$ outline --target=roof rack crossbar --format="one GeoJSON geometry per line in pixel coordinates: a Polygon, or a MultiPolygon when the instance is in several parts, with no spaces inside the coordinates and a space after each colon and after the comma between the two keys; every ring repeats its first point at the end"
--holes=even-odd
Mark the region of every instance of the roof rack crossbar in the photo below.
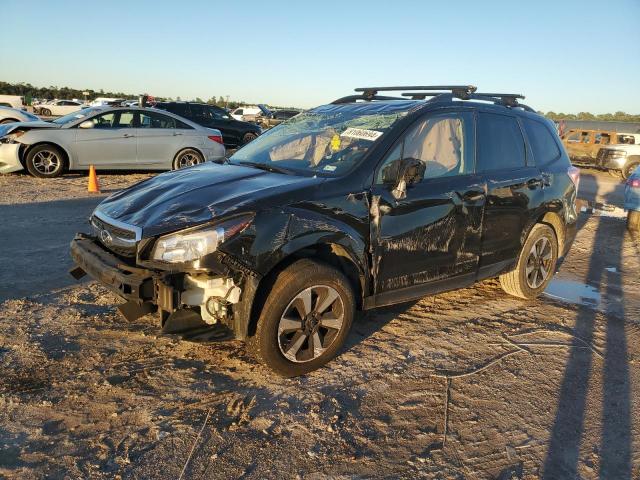
{"type": "Polygon", "coordinates": [[[330,103],[333,104],[340,104],[353,102],[359,100],[368,100],[366,101],[375,100],[406,100],[405,98],[389,96],[381,96],[375,95],[368,97],[364,95],[350,95],[348,96],[342,97],[330,103]]]}
{"type": "Polygon", "coordinates": [[[410,91],[414,90],[425,91],[451,91],[456,96],[460,98],[465,98],[476,91],[477,87],[470,85],[447,85],[443,86],[400,86],[378,87],[362,87],[354,89],[357,92],[363,92],[363,96],[370,97],[377,95],[378,92],[385,91],[410,91]]]}

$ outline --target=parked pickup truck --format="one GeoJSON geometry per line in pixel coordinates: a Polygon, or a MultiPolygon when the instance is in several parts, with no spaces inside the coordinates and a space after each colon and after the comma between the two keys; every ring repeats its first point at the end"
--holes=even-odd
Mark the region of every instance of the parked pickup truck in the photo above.
{"type": "Polygon", "coordinates": [[[640,134],[613,132],[615,131],[599,130],[571,129],[561,136],[562,141],[573,164],[589,167],[598,167],[596,159],[599,150],[604,147],[621,144],[640,144],[640,134]]]}
{"type": "Polygon", "coordinates": [[[469,286],[478,280],[497,277],[506,293],[529,300],[543,293],[555,272],[558,259],[567,253],[576,235],[579,169],[572,165],[550,122],[516,100],[522,95],[477,93],[474,86],[360,88],[358,92],[300,114],[253,140],[222,163],[209,162],[154,177],[106,198],[91,215],[91,231],[72,240],[73,276],[91,275],[127,301],[118,308],[130,320],[155,311],[164,331],[177,333],[190,329],[221,328],[247,343],[258,359],[283,376],[302,375],[322,366],[340,352],[358,311],[416,300],[430,294],[469,286]],[[377,92],[436,92],[429,101],[385,96],[377,92]]]}
{"type": "Polygon", "coordinates": [[[594,166],[597,168],[605,169],[614,172],[619,173],[624,179],[628,179],[636,168],[640,166],[640,144],[617,144],[599,149],[594,166]]]}

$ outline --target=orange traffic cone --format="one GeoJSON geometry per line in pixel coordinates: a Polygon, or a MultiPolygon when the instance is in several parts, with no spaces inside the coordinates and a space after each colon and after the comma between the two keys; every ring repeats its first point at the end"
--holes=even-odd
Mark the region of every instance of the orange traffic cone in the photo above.
{"type": "Polygon", "coordinates": [[[100,193],[100,188],[98,178],[96,174],[96,170],[92,164],[90,167],[89,173],[88,186],[88,192],[93,193],[100,193]]]}

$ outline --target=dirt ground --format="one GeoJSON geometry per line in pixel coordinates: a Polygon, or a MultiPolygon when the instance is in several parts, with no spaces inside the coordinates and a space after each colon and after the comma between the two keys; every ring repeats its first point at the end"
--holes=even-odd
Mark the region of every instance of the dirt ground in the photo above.
{"type": "MultiPolygon", "coordinates": [[[[254,362],[241,342],[192,342],[160,333],[153,315],[129,323],[115,312],[116,297],[95,283],[87,282],[57,290],[57,283],[21,294],[9,293],[8,275],[23,281],[24,271],[5,265],[0,285],[0,379],[0,479],[71,478],[117,479],[301,478],[574,479],[640,479],[640,242],[630,237],[619,214],[586,210],[580,216],[580,234],[547,295],[529,303],[507,296],[493,280],[471,288],[425,298],[421,301],[359,315],[344,352],[327,367],[301,378],[284,380],[254,362]]],[[[27,176],[0,177],[0,203],[38,204],[82,197],[83,180],[66,179],[56,191],[27,176]]],[[[116,175],[103,180],[118,189],[133,179],[116,175]]],[[[46,251],[34,250],[34,260],[47,264],[46,251]]],[[[69,211],[61,210],[59,224],[69,211]]]]}

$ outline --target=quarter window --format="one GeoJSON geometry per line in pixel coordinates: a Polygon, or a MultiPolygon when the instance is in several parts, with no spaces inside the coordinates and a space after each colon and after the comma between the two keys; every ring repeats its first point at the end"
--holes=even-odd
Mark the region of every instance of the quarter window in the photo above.
{"type": "Polygon", "coordinates": [[[478,171],[483,172],[509,169],[515,169],[524,167],[526,162],[524,139],[517,121],[515,117],[505,115],[489,113],[479,113],[478,138],[478,171]]]}
{"type": "Polygon", "coordinates": [[[523,123],[535,160],[538,165],[542,165],[555,160],[560,157],[561,153],[551,132],[543,123],[533,120],[527,118],[523,118],[523,123]]]}
{"type": "Polygon", "coordinates": [[[168,129],[183,128],[181,127],[177,127],[175,119],[171,117],[155,112],[148,112],[140,112],[140,128],[153,128],[168,129]]]}

